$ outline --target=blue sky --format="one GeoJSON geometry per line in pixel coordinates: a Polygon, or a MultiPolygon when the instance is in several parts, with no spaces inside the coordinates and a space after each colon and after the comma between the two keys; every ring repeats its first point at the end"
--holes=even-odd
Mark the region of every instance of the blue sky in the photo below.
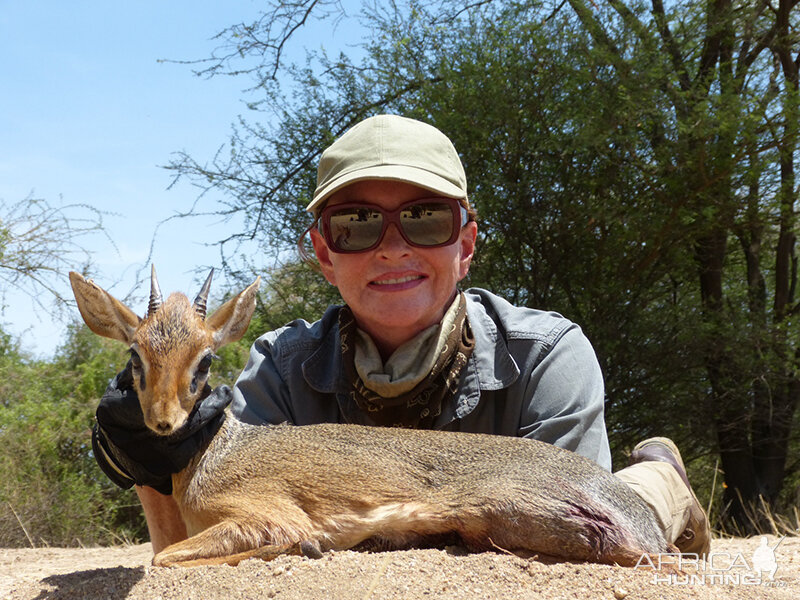
{"type": "MultiPolygon", "coordinates": [[[[173,0],[128,2],[0,0],[0,198],[10,205],[31,195],[56,205],[84,203],[110,213],[103,220],[116,249],[99,235],[86,240],[97,266],[96,282],[121,298],[130,292],[136,272],[144,266],[158,222],[190,207],[198,192],[186,182],[168,190],[171,173],[161,168],[175,151],[185,151],[200,160],[209,158],[228,139],[231,123],[246,110],[243,91],[250,81],[222,76],[210,80],[196,77],[189,66],[161,61],[205,59],[219,43],[210,38],[230,24],[252,21],[263,3],[248,1],[173,0]]],[[[203,244],[227,236],[237,223],[222,224],[209,220],[173,220],[159,229],[153,253],[163,291],[193,291],[197,284],[192,271],[198,265],[219,266],[218,251],[203,244]]],[[[63,339],[63,318],[53,322],[26,297],[9,292],[0,320],[4,329],[20,337],[24,349],[48,357],[63,339]]],[[[309,29],[290,48],[298,58],[306,47],[342,47],[354,41],[337,39],[345,30],[326,26],[309,29]]],[[[63,294],[70,294],[66,279],[63,294]]]]}

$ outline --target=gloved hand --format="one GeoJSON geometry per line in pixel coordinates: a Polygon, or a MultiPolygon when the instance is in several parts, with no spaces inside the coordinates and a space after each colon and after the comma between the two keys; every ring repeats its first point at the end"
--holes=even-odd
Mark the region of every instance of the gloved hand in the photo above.
{"type": "Polygon", "coordinates": [[[221,386],[213,390],[207,385],[202,400],[196,404],[185,425],[169,436],[161,436],[146,427],[131,373],[131,362],[113,379],[101,400],[96,413],[96,423],[93,429],[92,442],[94,454],[99,466],[112,482],[126,490],[134,484],[152,487],[163,494],[172,494],[171,475],[183,469],[200,449],[204,448],[218,430],[225,418],[224,409],[232,401],[232,393],[229,387],[221,386]]]}

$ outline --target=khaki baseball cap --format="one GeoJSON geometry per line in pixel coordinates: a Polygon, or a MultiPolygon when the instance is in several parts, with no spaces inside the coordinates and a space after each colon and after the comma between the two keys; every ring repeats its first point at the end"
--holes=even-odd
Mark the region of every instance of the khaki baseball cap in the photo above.
{"type": "Polygon", "coordinates": [[[461,199],[467,199],[467,186],[464,168],[452,143],[447,136],[433,126],[416,120],[395,115],[379,115],[368,118],[352,127],[323,152],[318,167],[317,185],[313,199],[305,209],[313,214],[320,210],[330,195],[350,184],[361,180],[383,179],[407,182],[443,196],[461,199]]]}

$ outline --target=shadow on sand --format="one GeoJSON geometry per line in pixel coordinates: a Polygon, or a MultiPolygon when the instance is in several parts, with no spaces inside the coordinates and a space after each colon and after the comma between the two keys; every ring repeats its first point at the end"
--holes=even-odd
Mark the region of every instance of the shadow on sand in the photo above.
{"type": "Polygon", "coordinates": [[[40,593],[34,600],[73,600],[83,598],[103,598],[111,600],[120,600],[126,598],[133,586],[143,578],[146,568],[142,567],[117,567],[87,570],[49,576],[40,581],[52,589],[40,593]]]}

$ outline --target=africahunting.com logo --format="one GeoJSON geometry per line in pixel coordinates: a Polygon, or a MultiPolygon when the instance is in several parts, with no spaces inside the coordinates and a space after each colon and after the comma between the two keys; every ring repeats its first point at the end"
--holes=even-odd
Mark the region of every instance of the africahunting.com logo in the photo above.
{"type": "Polygon", "coordinates": [[[745,585],[783,587],[787,585],[786,581],[775,580],[778,564],[775,552],[785,539],[783,535],[774,546],[769,546],[767,537],[761,537],[760,544],[750,556],[741,553],[719,552],[711,552],[703,559],[696,554],[681,554],[667,553],[656,555],[642,554],[634,569],[651,569],[653,573],[653,583],[688,586],[693,585],[745,585]]]}

